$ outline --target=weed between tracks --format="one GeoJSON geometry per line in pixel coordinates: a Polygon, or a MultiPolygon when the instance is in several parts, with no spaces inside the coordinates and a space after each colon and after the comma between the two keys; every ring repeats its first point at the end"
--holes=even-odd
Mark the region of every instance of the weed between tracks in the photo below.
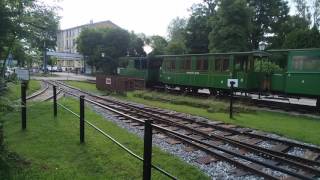
{"type": "MultiPolygon", "coordinates": [[[[194,107],[203,108],[207,109],[207,111],[211,113],[224,112],[229,112],[229,104],[226,102],[221,101],[217,101],[213,98],[206,98],[208,99],[201,98],[197,99],[193,97],[189,97],[181,95],[172,95],[165,93],[149,91],[136,91],[131,94],[135,97],[142,98],[148,100],[164,102],[166,102],[178,105],[184,105],[194,107]]],[[[234,111],[237,112],[255,112],[247,107],[239,104],[235,104],[234,107],[234,111]]]]}
{"type": "MultiPolygon", "coordinates": [[[[86,142],[83,146],[79,144],[79,120],[74,116],[62,109],[58,107],[58,116],[55,120],[53,117],[52,102],[43,102],[34,105],[28,109],[28,118],[27,129],[24,133],[20,129],[20,117],[19,112],[14,112],[0,117],[4,122],[4,127],[5,143],[8,151],[13,153],[7,153],[5,163],[0,162],[0,177],[4,177],[4,179],[142,179],[142,163],[131,156],[104,137],[88,126],[86,126],[86,142]]],[[[141,156],[143,151],[143,141],[135,135],[129,133],[103,118],[87,108],[85,114],[87,120],[95,124],[103,130],[110,134],[126,146],[141,156]]],[[[168,154],[161,151],[158,148],[154,148],[153,155],[153,162],[166,170],[181,179],[209,179],[197,169],[168,154]]],[[[60,102],[77,112],[79,108],[79,102],[72,99],[61,99],[60,102]]],[[[165,179],[167,178],[153,169],[153,179],[165,179]]]]}

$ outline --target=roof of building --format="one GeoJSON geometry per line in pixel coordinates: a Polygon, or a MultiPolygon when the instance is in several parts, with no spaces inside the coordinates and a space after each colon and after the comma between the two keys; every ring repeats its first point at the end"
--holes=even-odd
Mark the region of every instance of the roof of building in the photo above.
{"type": "Polygon", "coordinates": [[[53,56],[57,57],[61,59],[68,60],[79,60],[83,58],[83,55],[75,53],[70,53],[60,52],[56,52],[48,51],[47,54],[49,56],[53,56]]]}
{"type": "Polygon", "coordinates": [[[62,31],[70,30],[74,29],[81,28],[89,26],[93,26],[101,24],[111,24],[109,25],[113,26],[117,28],[121,28],[119,26],[115,24],[111,21],[109,20],[105,20],[107,21],[102,21],[98,22],[85,24],[69,28],[65,29],[59,30],[59,32],[62,31]]]}

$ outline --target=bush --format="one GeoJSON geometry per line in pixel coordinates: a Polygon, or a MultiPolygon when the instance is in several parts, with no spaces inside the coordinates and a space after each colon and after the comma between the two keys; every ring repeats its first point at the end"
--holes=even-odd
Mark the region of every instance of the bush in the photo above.
{"type": "Polygon", "coordinates": [[[3,129],[3,125],[1,121],[0,122],[0,152],[2,152],[4,148],[4,142],[3,129]]]}

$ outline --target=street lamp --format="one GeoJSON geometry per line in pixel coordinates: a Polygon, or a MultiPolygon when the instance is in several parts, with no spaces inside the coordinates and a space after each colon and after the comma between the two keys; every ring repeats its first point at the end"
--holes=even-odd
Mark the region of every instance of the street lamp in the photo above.
{"type": "Polygon", "coordinates": [[[259,45],[259,49],[260,51],[264,51],[267,45],[268,44],[264,42],[260,42],[259,45]]]}

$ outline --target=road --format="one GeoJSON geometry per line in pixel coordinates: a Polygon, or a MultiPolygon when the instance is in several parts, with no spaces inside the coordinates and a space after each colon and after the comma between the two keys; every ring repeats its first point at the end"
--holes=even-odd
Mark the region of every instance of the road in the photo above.
{"type": "Polygon", "coordinates": [[[63,72],[54,72],[53,75],[56,75],[52,77],[51,77],[31,76],[31,79],[40,80],[70,80],[83,81],[92,80],[96,80],[96,77],[84,75],[83,74],[79,74],[63,72]]]}

